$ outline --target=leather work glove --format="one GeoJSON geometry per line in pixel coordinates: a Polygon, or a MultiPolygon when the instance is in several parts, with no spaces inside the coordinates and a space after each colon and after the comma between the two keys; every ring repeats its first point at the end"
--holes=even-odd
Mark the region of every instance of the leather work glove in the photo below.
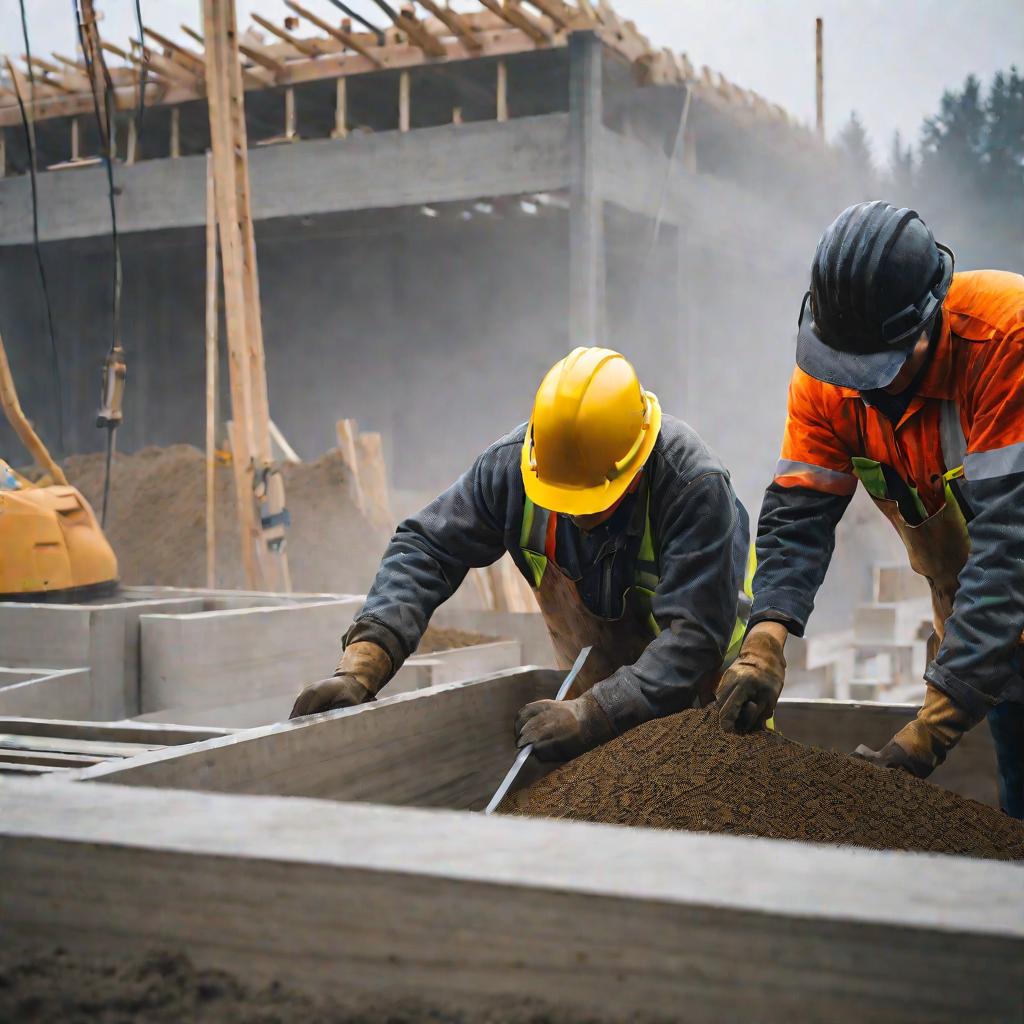
{"type": "Polygon", "coordinates": [[[878,752],[862,744],[851,755],[882,768],[903,770],[921,779],[927,778],[933,770],[943,763],[948,753],[968,730],[982,719],[970,714],[937,689],[928,685],[924,703],[916,718],[905,726],[878,752]]]}
{"type": "Polygon", "coordinates": [[[588,692],[577,698],[563,701],[541,700],[526,705],[518,714],[515,725],[518,749],[533,743],[535,756],[542,762],[568,761],[598,746],[615,736],[615,731],[609,719],[592,693],[588,692]]]}
{"type": "Polygon", "coordinates": [[[330,710],[355,706],[371,700],[390,677],[392,668],[390,656],[377,644],[367,641],[357,641],[347,646],[333,676],[308,685],[301,691],[290,713],[290,719],[330,710]]]}
{"type": "Polygon", "coordinates": [[[784,684],[786,664],[782,644],[772,633],[758,631],[749,633],[738,657],[723,675],[716,692],[716,700],[719,706],[719,720],[723,731],[743,734],[762,729],[773,713],[784,684]]]}

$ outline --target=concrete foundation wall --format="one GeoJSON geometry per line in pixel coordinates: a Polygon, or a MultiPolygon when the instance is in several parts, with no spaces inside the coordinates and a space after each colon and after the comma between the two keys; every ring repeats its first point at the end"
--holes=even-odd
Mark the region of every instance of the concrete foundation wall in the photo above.
{"type": "Polygon", "coordinates": [[[483,808],[516,756],[512,723],[520,708],[534,699],[553,697],[561,677],[558,672],[525,668],[491,678],[408,693],[353,708],[248,731],[181,750],[141,756],[114,767],[83,771],[81,779],[145,786],[372,801],[376,803],[453,808],[483,808]]]}
{"type": "Polygon", "coordinates": [[[1018,1020],[1024,980],[1024,899],[1016,866],[951,858],[848,850],[725,836],[710,836],[330,803],[20,781],[0,784],[0,934],[6,950],[56,945],[112,963],[155,947],[185,949],[200,967],[226,968],[253,985],[281,979],[290,987],[370,1004],[409,997],[463,1010],[489,1004],[489,1019],[501,1020],[511,1001],[529,999],[602,1020],[665,1017],[703,1024],[726,1021],[953,1022],[1018,1020]]]}
{"type": "Polygon", "coordinates": [[[96,706],[104,702],[93,693],[91,674],[88,668],[28,670],[19,672],[0,668],[0,715],[34,717],[53,715],[70,718],[89,718],[96,706]]]}

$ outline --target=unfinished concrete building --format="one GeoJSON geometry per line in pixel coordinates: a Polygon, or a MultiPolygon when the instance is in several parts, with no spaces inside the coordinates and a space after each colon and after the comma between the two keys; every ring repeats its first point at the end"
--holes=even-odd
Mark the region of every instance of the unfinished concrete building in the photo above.
{"type": "MultiPolygon", "coordinates": [[[[764,100],[653,45],[604,6],[591,15],[559,3],[546,15],[499,7],[457,17],[457,30],[433,17],[389,27],[382,39],[313,17],[289,28],[268,23],[244,36],[246,105],[271,404],[275,419],[300,453],[315,454],[332,444],[335,418],[350,415],[383,434],[394,483],[405,490],[434,490],[455,476],[485,443],[521,420],[541,373],[572,345],[604,341],[627,351],[670,409],[692,422],[721,450],[745,499],[755,501],[775,454],[792,331],[831,161],[810,133],[764,100]],[[763,339],[763,359],[749,345],[752,333],[763,339]]],[[[155,36],[141,138],[135,138],[133,69],[115,69],[121,110],[115,178],[124,266],[123,342],[131,365],[121,449],[201,439],[204,182],[209,133],[200,54],[155,36]]],[[[98,152],[90,96],[47,85],[64,78],[39,66],[36,132],[40,168],[38,215],[63,372],[69,451],[98,448],[89,380],[109,335],[110,219],[102,166],[76,166],[98,152]]],[[[47,332],[32,249],[31,203],[18,109],[12,102],[0,111],[6,143],[6,179],[0,182],[3,330],[27,407],[52,434],[54,389],[41,349],[47,332]]]]}

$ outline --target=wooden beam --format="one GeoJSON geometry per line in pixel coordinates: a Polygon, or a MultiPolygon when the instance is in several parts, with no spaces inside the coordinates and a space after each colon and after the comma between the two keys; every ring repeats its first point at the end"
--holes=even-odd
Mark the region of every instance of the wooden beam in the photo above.
{"type": "Polygon", "coordinates": [[[442,57],[446,55],[446,51],[442,43],[432,34],[425,29],[415,18],[407,13],[397,11],[385,0],[372,0],[382,12],[386,14],[396,28],[405,34],[411,43],[423,51],[427,57],[442,57]]]}
{"type": "Polygon", "coordinates": [[[347,110],[347,78],[339,77],[336,81],[335,120],[335,126],[332,132],[332,138],[342,139],[348,137],[347,110]]]}
{"type": "Polygon", "coordinates": [[[253,45],[238,43],[238,50],[255,63],[268,70],[276,77],[280,76],[284,72],[285,68],[284,64],[269,56],[261,49],[253,45]]]}
{"type": "Polygon", "coordinates": [[[206,286],[205,360],[206,372],[206,428],[205,432],[206,464],[206,586],[211,589],[215,587],[216,569],[215,533],[216,515],[216,431],[219,309],[218,304],[218,282],[217,223],[214,164],[212,153],[207,152],[206,286]]]}
{"type": "Polygon", "coordinates": [[[153,41],[162,46],[172,54],[180,58],[182,66],[186,66],[196,74],[201,77],[205,76],[205,61],[203,57],[174,42],[151,28],[144,26],[144,34],[150,37],[153,41]]]}
{"type": "Polygon", "coordinates": [[[536,44],[540,45],[550,42],[550,34],[534,19],[521,10],[513,0],[505,0],[504,5],[497,0],[480,0],[481,4],[512,26],[521,30],[536,44]]]}
{"type": "Polygon", "coordinates": [[[432,0],[418,0],[416,1],[452,31],[452,32],[471,52],[478,53],[482,50],[482,45],[474,33],[468,21],[460,14],[446,6],[442,6],[432,0]]]}
{"type": "Polygon", "coordinates": [[[175,159],[179,158],[181,154],[180,139],[180,107],[175,106],[170,109],[170,123],[169,154],[171,159],[175,159]]]}
{"type": "Polygon", "coordinates": [[[382,62],[373,53],[351,34],[330,24],[315,14],[309,11],[293,0],[285,0],[285,5],[302,17],[306,19],[343,45],[365,57],[376,66],[383,67],[382,62]]]}
{"type": "Polygon", "coordinates": [[[319,57],[322,51],[312,44],[295,36],[283,28],[277,26],[257,13],[252,13],[252,20],[299,52],[313,58],[319,57]]]}
{"type": "Polygon", "coordinates": [[[203,0],[207,66],[206,74],[218,224],[222,256],[233,419],[233,457],[242,547],[251,586],[288,590],[290,583],[282,526],[269,524],[257,517],[256,492],[261,490],[267,516],[277,516],[284,511],[283,485],[273,463],[269,427],[269,413],[255,242],[251,209],[244,103],[234,0],[203,0]]]}
{"type": "Polygon", "coordinates": [[[399,132],[408,132],[410,129],[410,72],[407,70],[400,72],[399,81],[399,132]]]}
{"type": "Polygon", "coordinates": [[[336,428],[339,450],[351,474],[356,506],[361,513],[366,514],[366,506],[361,481],[358,455],[356,445],[356,439],[358,435],[358,425],[355,419],[339,419],[336,424],[336,428]]]}
{"type": "Polygon", "coordinates": [[[396,25],[406,33],[412,43],[422,50],[429,58],[446,58],[447,52],[443,44],[417,20],[414,14],[404,11],[399,14],[396,25]]]}
{"type": "Polygon", "coordinates": [[[527,0],[531,5],[550,19],[557,28],[564,29],[568,27],[573,18],[573,12],[558,0],[527,0]]]}
{"type": "Polygon", "coordinates": [[[503,122],[508,121],[507,80],[507,67],[504,59],[499,59],[497,63],[496,76],[496,121],[503,122]]]}

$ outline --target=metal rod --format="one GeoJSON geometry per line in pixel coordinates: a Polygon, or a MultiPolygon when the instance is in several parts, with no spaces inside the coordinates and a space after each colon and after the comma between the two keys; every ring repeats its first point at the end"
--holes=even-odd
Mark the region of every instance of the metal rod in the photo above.
{"type": "MultiPolygon", "coordinates": [[[[491,815],[501,803],[525,763],[533,751],[533,744],[528,744],[520,750],[514,762],[495,793],[484,810],[484,815],[491,815]]],[[[575,662],[563,681],[554,699],[558,702],[564,700],[592,650],[592,646],[587,646],[581,650],[575,662]]]]}

